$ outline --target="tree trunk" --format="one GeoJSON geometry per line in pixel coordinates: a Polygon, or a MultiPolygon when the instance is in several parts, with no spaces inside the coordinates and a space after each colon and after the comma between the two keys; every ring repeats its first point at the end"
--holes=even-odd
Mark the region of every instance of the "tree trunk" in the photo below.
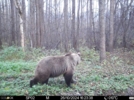
{"type": "Polygon", "coordinates": [[[75,0],[72,0],[72,22],[71,33],[71,37],[73,45],[72,47],[75,48],[75,42],[76,38],[75,25],[75,0]]]}
{"type": "Polygon", "coordinates": [[[99,21],[100,35],[100,62],[101,62],[106,59],[106,54],[105,41],[105,0],[99,0],[99,21]]]}
{"type": "Polygon", "coordinates": [[[78,5],[77,18],[77,32],[75,40],[75,50],[78,51],[80,50],[78,50],[79,46],[79,42],[78,44],[79,36],[79,26],[80,22],[79,17],[80,5],[80,0],[79,0],[78,5]]]}
{"type": "MultiPolygon", "coordinates": [[[[98,46],[97,48],[96,36],[95,27],[94,14],[94,10],[92,9],[92,26],[93,36],[94,44],[93,44],[95,49],[99,48],[98,46]]],[[[94,4],[92,0],[92,2],[91,5],[92,3],[92,8],[95,8],[94,7],[93,3],[94,4]]]]}
{"type": "Polygon", "coordinates": [[[93,23],[93,18],[92,5],[92,0],[90,0],[90,37],[89,35],[90,43],[90,47],[92,47],[93,43],[93,25],[92,21],[93,23]]]}
{"type": "Polygon", "coordinates": [[[68,52],[69,51],[68,44],[68,0],[64,0],[64,30],[65,38],[64,36],[65,39],[64,44],[65,48],[65,52],[68,52]]]}
{"type": "Polygon", "coordinates": [[[113,43],[114,37],[113,39],[114,35],[114,10],[115,0],[110,0],[110,30],[109,43],[109,47],[108,51],[112,52],[113,50],[113,43]]]}
{"type": "Polygon", "coordinates": [[[24,32],[23,23],[23,19],[22,8],[19,2],[17,1],[19,0],[14,0],[15,5],[17,10],[18,10],[19,14],[20,22],[20,27],[21,41],[21,45],[23,49],[23,53],[25,50],[24,46],[25,48],[24,43],[24,32]]]}
{"type": "MultiPolygon", "coordinates": [[[[5,28],[6,32],[6,36],[8,40],[9,45],[11,45],[11,36],[10,37],[11,34],[11,29],[10,31],[11,27],[11,23],[10,25],[11,21],[10,18],[11,20],[11,16],[10,15],[12,14],[9,14],[10,9],[11,10],[10,6],[11,8],[10,4],[10,0],[4,0],[5,2],[5,22],[6,30],[5,28]],[[8,35],[9,33],[10,35],[8,35]],[[10,21],[9,22],[9,20],[10,20],[10,21]]],[[[15,40],[14,39],[14,41],[15,41],[15,40]]]]}
{"type": "Polygon", "coordinates": [[[39,24],[39,0],[35,0],[36,6],[36,48],[40,47],[40,37],[39,24]]]}
{"type": "Polygon", "coordinates": [[[1,16],[2,17],[1,15],[3,14],[1,12],[2,12],[1,7],[0,5],[0,48],[1,50],[2,48],[2,27],[1,29],[2,25],[1,18],[2,20],[1,16]]]}
{"type": "MultiPolygon", "coordinates": [[[[2,49],[2,39],[1,30],[0,33],[0,49],[2,49]]],[[[0,22],[0,24],[1,24],[1,23],[0,22]]]]}
{"type": "MultiPolygon", "coordinates": [[[[2,34],[1,34],[2,33],[0,29],[0,49],[2,49],[2,34]]],[[[1,25],[1,22],[0,22],[1,25]]],[[[0,19],[1,20],[1,19],[0,19]]],[[[1,28],[0,28],[1,29],[1,28]]]]}
{"type": "Polygon", "coordinates": [[[33,48],[34,47],[34,43],[33,38],[34,40],[33,33],[34,32],[32,32],[34,28],[33,27],[34,24],[32,23],[34,22],[33,15],[34,15],[33,11],[34,11],[32,7],[33,5],[33,1],[31,1],[33,0],[29,1],[29,18],[27,19],[29,19],[28,23],[29,27],[28,28],[29,40],[30,44],[30,48],[33,48]]]}
{"type": "MultiPolygon", "coordinates": [[[[24,32],[27,36],[26,29],[26,7],[25,0],[22,0],[22,8],[23,16],[22,20],[23,18],[23,24],[24,32]]],[[[25,41],[25,40],[24,39],[24,41],[25,41]]]]}
{"type": "Polygon", "coordinates": [[[44,30],[45,32],[44,25],[44,9],[43,11],[44,7],[44,0],[39,0],[39,17],[40,27],[39,25],[40,31],[40,47],[43,47],[44,42],[43,44],[44,41],[42,40],[46,40],[44,38],[44,32],[45,34],[44,30]]]}
{"type": "MultiPolygon", "coordinates": [[[[14,21],[15,27],[15,34],[16,44],[17,46],[21,46],[21,40],[20,42],[21,38],[20,34],[21,36],[20,31],[20,23],[18,11],[15,7],[14,11],[15,9],[15,17],[14,15],[15,23],[14,21]]],[[[15,2],[14,1],[14,3],[15,3],[15,2]]]]}
{"type": "Polygon", "coordinates": [[[10,47],[11,45],[15,44],[15,26],[14,21],[15,23],[14,18],[14,0],[10,0],[11,4],[11,42],[9,43],[10,47]]]}
{"type": "Polygon", "coordinates": [[[57,12],[57,0],[55,0],[55,23],[57,19],[57,14],[56,16],[57,12]]]}
{"type": "Polygon", "coordinates": [[[127,47],[126,36],[126,32],[124,32],[123,39],[123,47],[126,48],[127,47]]]}

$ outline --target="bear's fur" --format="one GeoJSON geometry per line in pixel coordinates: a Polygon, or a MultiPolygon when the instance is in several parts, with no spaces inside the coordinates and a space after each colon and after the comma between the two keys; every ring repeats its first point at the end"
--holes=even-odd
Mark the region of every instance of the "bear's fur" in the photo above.
{"type": "Polygon", "coordinates": [[[39,62],[37,66],[35,71],[35,75],[33,79],[31,80],[30,81],[30,87],[31,87],[39,82],[39,83],[43,84],[46,83],[47,85],[49,78],[53,77],[57,77],[63,74],[63,75],[65,79],[65,81],[68,87],[69,86],[70,88],[70,83],[74,83],[73,77],[74,67],[79,64],[81,60],[80,53],[68,53],[68,54],[60,56],[49,56],[44,58],[40,61],[39,62]]]}

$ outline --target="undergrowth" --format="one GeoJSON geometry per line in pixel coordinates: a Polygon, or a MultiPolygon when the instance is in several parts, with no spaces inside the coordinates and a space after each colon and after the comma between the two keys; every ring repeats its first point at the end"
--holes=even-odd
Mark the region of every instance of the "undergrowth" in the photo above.
{"type": "Polygon", "coordinates": [[[102,63],[99,63],[99,53],[93,49],[84,48],[80,48],[81,55],[82,57],[82,61],[80,65],[76,66],[74,74],[74,78],[77,82],[76,84],[72,84],[72,88],[68,88],[65,83],[64,79],[62,75],[59,77],[50,79],[48,85],[43,85],[39,84],[32,87],[31,89],[29,86],[29,81],[34,75],[34,71],[39,60],[46,56],[51,55],[60,55],[65,53],[62,53],[58,50],[47,50],[37,49],[27,50],[23,53],[22,48],[13,46],[11,47],[4,47],[0,52],[0,95],[115,95],[113,94],[120,95],[127,95],[128,91],[127,90],[134,87],[134,59],[134,51],[129,51],[123,52],[121,48],[116,50],[112,53],[107,53],[107,60],[102,63]]]}

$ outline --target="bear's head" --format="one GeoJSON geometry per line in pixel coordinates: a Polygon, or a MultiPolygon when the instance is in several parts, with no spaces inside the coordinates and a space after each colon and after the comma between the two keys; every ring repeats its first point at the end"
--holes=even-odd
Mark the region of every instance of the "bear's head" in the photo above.
{"type": "Polygon", "coordinates": [[[69,53],[64,56],[69,56],[72,61],[73,61],[74,65],[78,65],[81,61],[81,56],[80,52],[76,53],[69,53]]]}
{"type": "Polygon", "coordinates": [[[72,53],[71,55],[73,58],[77,66],[81,61],[81,57],[80,54],[81,56],[80,52],[76,53],[72,53]]]}

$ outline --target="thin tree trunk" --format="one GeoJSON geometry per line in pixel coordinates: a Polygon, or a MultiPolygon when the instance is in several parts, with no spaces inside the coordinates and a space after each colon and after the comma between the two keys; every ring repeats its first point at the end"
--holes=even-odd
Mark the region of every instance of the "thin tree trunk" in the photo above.
{"type": "Polygon", "coordinates": [[[80,5],[80,0],[79,0],[78,5],[77,18],[77,34],[75,40],[75,50],[78,51],[79,45],[78,41],[79,39],[79,26],[80,22],[79,17],[80,5]]]}
{"type": "Polygon", "coordinates": [[[109,51],[112,52],[113,50],[113,43],[114,37],[113,39],[114,35],[114,10],[115,0],[110,0],[110,30],[109,43],[109,51]]]}
{"type": "Polygon", "coordinates": [[[92,0],[90,0],[90,37],[89,35],[90,43],[90,47],[92,47],[93,41],[93,25],[92,21],[93,19],[92,6],[92,0]]]}
{"type": "Polygon", "coordinates": [[[56,16],[57,12],[57,0],[55,0],[55,23],[57,19],[57,14],[56,16]]]}
{"type": "Polygon", "coordinates": [[[72,0],[72,22],[71,33],[72,37],[71,40],[72,38],[73,48],[75,48],[75,42],[76,38],[75,25],[75,0],[72,0]]]}
{"type": "MultiPolygon", "coordinates": [[[[20,23],[18,11],[16,8],[14,9],[15,11],[14,15],[15,14],[14,20],[15,18],[15,23],[14,21],[15,27],[15,36],[16,44],[17,46],[21,46],[21,40],[20,27],[20,23]]],[[[15,3],[15,2],[14,1],[14,3],[15,3]]]]}
{"type": "MultiPolygon", "coordinates": [[[[0,33],[0,49],[2,49],[2,39],[1,30],[0,33]]],[[[1,24],[1,23],[0,22],[0,24],[1,24]]]]}
{"type": "Polygon", "coordinates": [[[24,32],[23,23],[23,19],[22,8],[19,2],[17,1],[19,0],[14,0],[16,8],[17,9],[19,13],[20,23],[20,27],[21,41],[21,45],[23,49],[23,53],[25,50],[25,49],[24,46],[25,48],[24,41],[24,32]]]}
{"type": "Polygon", "coordinates": [[[86,44],[89,48],[89,40],[90,42],[89,35],[89,0],[87,0],[87,5],[86,6],[87,10],[86,8],[87,14],[86,13],[87,17],[87,22],[86,20],[87,24],[87,33],[85,34],[87,34],[85,38],[86,38],[86,44]]]}
{"type": "MultiPolygon", "coordinates": [[[[25,0],[22,0],[22,6],[23,18],[22,17],[23,21],[23,26],[24,32],[27,36],[26,29],[26,7],[25,0]]],[[[25,40],[24,39],[24,41],[25,41],[25,40]]]]}
{"type": "Polygon", "coordinates": [[[68,44],[68,0],[64,0],[64,29],[65,39],[64,44],[65,48],[65,52],[68,52],[69,51],[68,44]]]}
{"type": "MultiPolygon", "coordinates": [[[[96,35],[95,28],[94,15],[94,10],[92,9],[92,25],[93,36],[94,40],[93,38],[94,42],[94,48],[97,49],[98,48],[96,42],[97,44],[96,39],[96,35]]],[[[94,5],[93,4],[94,4],[92,0],[92,7],[93,8],[94,8],[94,5]]]]}
{"type": "Polygon", "coordinates": [[[39,24],[39,0],[35,0],[36,6],[36,48],[40,47],[40,37],[39,24]]]}
{"type": "Polygon", "coordinates": [[[79,25],[80,27],[84,27],[82,26],[83,18],[83,12],[82,14],[83,8],[83,0],[80,0],[80,8],[79,17],[80,15],[79,20],[80,18],[79,25]]]}
{"type": "Polygon", "coordinates": [[[34,39],[33,34],[34,36],[33,32],[34,27],[33,29],[33,27],[34,23],[33,25],[34,20],[33,22],[34,18],[33,20],[34,12],[34,11],[32,7],[33,5],[33,0],[32,0],[30,1],[29,2],[29,21],[28,25],[29,25],[28,29],[29,37],[30,41],[29,39],[30,43],[30,47],[33,48],[34,46],[34,41],[33,41],[34,39]]]}
{"type": "MultiPolygon", "coordinates": [[[[12,21],[8,21],[12,18],[11,17],[10,15],[12,14],[9,14],[10,9],[8,8],[12,7],[10,5],[10,0],[5,0],[5,13],[6,17],[5,15],[5,21],[6,31],[6,35],[8,39],[9,45],[11,42],[11,36],[7,34],[11,34],[10,28],[11,26],[10,22],[12,21]]],[[[14,41],[15,41],[15,40],[14,39],[14,41]]],[[[15,44],[15,43],[14,42],[14,44],[15,44]]]]}
{"type": "Polygon", "coordinates": [[[39,6],[39,15],[40,29],[40,47],[43,47],[43,43],[44,41],[43,42],[44,38],[44,32],[45,34],[44,30],[45,32],[44,25],[44,9],[43,11],[44,7],[44,0],[40,0],[39,3],[40,3],[39,6]]]}
{"type": "Polygon", "coordinates": [[[106,53],[105,40],[105,0],[99,0],[99,21],[100,35],[100,62],[101,62],[106,59],[106,53]]]}
{"type": "Polygon", "coordinates": [[[48,47],[48,37],[47,39],[48,35],[48,0],[44,0],[46,1],[45,5],[46,4],[45,6],[46,8],[45,12],[46,10],[45,15],[46,22],[45,25],[46,26],[45,29],[46,27],[45,33],[46,31],[45,38],[46,38],[45,42],[46,40],[45,45],[46,50],[48,47]]]}
{"type": "Polygon", "coordinates": [[[1,29],[2,25],[1,18],[2,20],[1,16],[2,17],[1,15],[3,14],[1,12],[2,12],[1,7],[0,5],[0,48],[1,50],[2,48],[2,27],[1,29]]]}
{"type": "Polygon", "coordinates": [[[10,46],[14,44],[15,44],[15,30],[14,17],[14,0],[10,0],[11,4],[11,39],[10,46]]]}

